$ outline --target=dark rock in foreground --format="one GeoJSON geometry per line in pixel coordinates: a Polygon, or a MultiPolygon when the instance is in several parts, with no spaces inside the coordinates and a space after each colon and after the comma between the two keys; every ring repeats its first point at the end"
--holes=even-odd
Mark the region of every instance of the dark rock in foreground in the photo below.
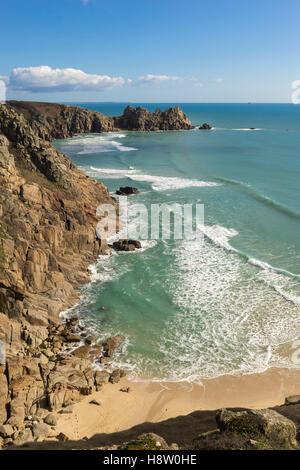
{"type": "Polygon", "coordinates": [[[136,188],[128,186],[124,187],[120,187],[120,189],[116,191],[116,194],[119,195],[125,196],[135,194],[139,194],[139,190],[136,188]]]}
{"type": "Polygon", "coordinates": [[[134,251],[141,248],[141,242],[137,240],[123,239],[113,243],[113,248],[117,251],[134,251]]]}
{"type": "Polygon", "coordinates": [[[169,446],[165,440],[160,436],[156,434],[152,433],[145,433],[137,437],[137,439],[125,443],[118,447],[117,446],[117,450],[175,450],[179,450],[178,445],[173,443],[169,446]]]}
{"type": "Polygon", "coordinates": [[[299,449],[298,444],[296,439],[297,435],[297,430],[295,424],[290,420],[273,410],[268,409],[260,410],[250,410],[238,412],[223,409],[218,412],[216,416],[216,420],[220,431],[234,435],[244,439],[248,439],[251,445],[257,448],[270,448],[293,449],[299,449]]]}
{"type": "Polygon", "coordinates": [[[203,123],[199,128],[199,130],[211,130],[212,128],[212,126],[207,123],[203,123]]]}

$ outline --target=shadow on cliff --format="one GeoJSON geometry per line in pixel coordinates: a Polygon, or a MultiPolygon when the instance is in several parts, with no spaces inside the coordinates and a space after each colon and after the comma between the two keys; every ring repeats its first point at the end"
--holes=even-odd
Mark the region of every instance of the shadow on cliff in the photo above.
{"type": "MultiPolygon", "coordinates": [[[[152,432],[164,438],[168,445],[174,443],[178,444],[180,448],[188,447],[199,434],[213,430],[217,428],[216,419],[216,411],[196,411],[184,416],[180,416],[156,423],[146,422],[126,430],[109,434],[96,434],[89,439],[71,440],[65,442],[53,441],[34,442],[26,444],[21,447],[11,446],[6,450],[86,450],[95,449],[101,447],[109,447],[122,444],[135,439],[142,434],[152,432]]],[[[282,405],[271,408],[294,422],[299,432],[300,428],[300,404],[295,405],[282,405]]],[[[240,411],[245,410],[245,408],[229,408],[234,411],[240,411]]]]}
{"type": "Polygon", "coordinates": [[[157,434],[165,439],[168,444],[176,443],[181,447],[187,445],[201,433],[211,430],[216,429],[215,411],[197,411],[185,416],[180,416],[156,423],[146,422],[126,430],[109,434],[96,434],[89,439],[83,440],[70,440],[66,442],[48,441],[28,443],[21,447],[12,446],[7,450],[30,450],[71,449],[86,449],[86,450],[109,446],[118,445],[135,439],[142,434],[151,432],[157,434]]]}

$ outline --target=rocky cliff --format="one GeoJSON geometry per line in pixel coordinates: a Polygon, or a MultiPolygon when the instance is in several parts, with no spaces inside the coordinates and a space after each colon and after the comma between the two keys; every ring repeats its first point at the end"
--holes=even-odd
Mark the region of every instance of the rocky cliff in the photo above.
{"type": "Polygon", "coordinates": [[[50,103],[14,101],[9,101],[6,105],[25,117],[33,131],[41,138],[50,141],[56,139],[64,139],[79,133],[97,133],[111,131],[115,129],[114,119],[105,116],[99,112],[95,112],[81,107],[50,103]]]}
{"type": "Polygon", "coordinates": [[[97,133],[110,131],[127,130],[147,131],[193,129],[190,121],[182,111],[179,106],[168,108],[165,112],[158,109],[153,113],[142,107],[136,107],[128,106],[124,111],[122,116],[112,118],[105,116],[99,112],[93,111],[76,106],[65,105],[50,103],[29,102],[15,101],[9,101],[7,106],[14,109],[17,113],[22,113],[35,133],[41,138],[50,141],[54,139],[62,139],[70,137],[78,133],[97,133]]]}
{"type": "MultiPolygon", "coordinates": [[[[104,185],[88,177],[74,166],[69,159],[40,137],[44,132],[43,125],[40,131],[21,114],[17,113],[11,106],[0,105],[0,323],[0,340],[5,347],[6,361],[0,365],[0,424],[7,422],[14,426],[21,426],[25,417],[37,409],[42,401],[60,407],[65,400],[69,400],[67,390],[78,394],[87,380],[82,371],[80,378],[80,387],[70,386],[65,372],[65,389],[59,379],[60,389],[56,381],[50,385],[49,372],[67,364],[54,361],[48,365],[50,357],[55,358],[66,342],[79,341],[74,335],[74,325],[61,329],[56,337],[56,329],[60,327],[59,312],[75,303],[79,296],[76,288],[89,280],[88,267],[105,248],[96,237],[95,227],[97,223],[96,208],[101,203],[116,203],[104,185]]],[[[76,357],[68,369],[74,372],[76,357]]],[[[87,367],[83,360],[83,368],[87,367]]]]}

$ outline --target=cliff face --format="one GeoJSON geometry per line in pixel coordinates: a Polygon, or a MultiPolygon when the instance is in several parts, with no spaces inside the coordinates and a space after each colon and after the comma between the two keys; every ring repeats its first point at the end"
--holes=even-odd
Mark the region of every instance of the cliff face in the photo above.
{"type": "Polygon", "coordinates": [[[174,130],[189,129],[193,128],[190,121],[185,114],[184,114],[179,106],[170,108],[163,112],[162,110],[158,109],[153,113],[142,107],[135,108],[129,105],[125,110],[122,116],[114,118],[115,127],[122,129],[126,129],[140,131],[174,130]]]}
{"type": "Polygon", "coordinates": [[[179,106],[169,108],[164,112],[158,109],[153,113],[142,107],[135,108],[129,105],[125,110],[122,116],[112,118],[105,116],[99,112],[88,110],[80,107],[48,103],[13,101],[9,101],[7,106],[20,113],[22,113],[36,134],[41,138],[50,141],[54,139],[62,139],[70,137],[78,133],[96,133],[123,130],[148,131],[193,129],[193,127],[190,121],[179,106]]]}
{"type": "Polygon", "coordinates": [[[97,223],[96,208],[101,203],[116,203],[104,185],[88,177],[74,166],[67,157],[59,152],[35,133],[35,126],[31,126],[22,114],[17,114],[10,106],[0,105],[0,328],[0,339],[6,347],[6,364],[0,365],[0,424],[10,418],[14,424],[17,413],[24,417],[38,397],[44,397],[45,391],[39,367],[48,360],[38,348],[47,340],[50,330],[59,324],[58,313],[78,300],[77,286],[89,280],[88,266],[104,249],[96,238],[95,228],[97,223]]]}
{"type": "Polygon", "coordinates": [[[22,113],[35,133],[41,138],[50,141],[56,139],[63,139],[68,138],[78,133],[97,133],[111,131],[115,128],[113,119],[105,116],[103,114],[75,106],[64,105],[52,103],[29,102],[15,101],[9,101],[7,106],[14,109],[17,113],[22,113]]]}

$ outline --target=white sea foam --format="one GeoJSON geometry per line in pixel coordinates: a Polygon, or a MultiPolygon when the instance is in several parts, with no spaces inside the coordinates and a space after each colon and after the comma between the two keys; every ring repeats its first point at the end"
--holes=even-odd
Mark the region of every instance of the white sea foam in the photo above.
{"type": "Polygon", "coordinates": [[[259,128],[236,128],[231,130],[235,131],[260,131],[263,129],[259,128]]]}
{"type": "Polygon", "coordinates": [[[233,229],[229,229],[221,226],[216,225],[212,226],[202,224],[198,224],[198,229],[209,239],[219,247],[224,248],[228,251],[232,251],[235,252],[236,250],[231,246],[229,242],[230,238],[238,235],[237,231],[233,229]]]}
{"type": "Polygon", "coordinates": [[[260,128],[229,128],[212,128],[216,130],[227,131],[244,131],[242,132],[249,131],[249,132],[256,131],[261,131],[264,129],[260,128]]]}
{"type": "Polygon", "coordinates": [[[72,147],[78,147],[77,155],[81,155],[95,153],[118,151],[123,152],[127,152],[131,151],[138,150],[137,148],[126,146],[120,142],[114,139],[122,139],[126,137],[126,134],[116,133],[108,133],[104,135],[94,134],[82,135],[69,139],[65,142],[64,142],[63,146],[72,147]]]}
{"type": "Polygon", "coordinates": [[[209,229],[210,240],[215,240],[213,244],[208,240],[203,244],[183,242],[177,246],[175,260],[170,275],[172,283],[166,287],[173,292],[173,300],[180,308],[179,313],[167,323],[161,339],[160,350],[166,357],[165,373],[168,379],[181,380],[217,376],[226,373],[250,373],[261,371],[276,365],[278,348],[298,336],[300,331],[299,298],[289,293],[292,281],[284,276],[270,271],[265,271],[261,265],[259,271],[241,259],[228,249],[229,239],[237,233],[215,225],[209,229]]]}
{"type": "Polygon", "coordinates": [[[136,173],[138,174],[133,174],[129,175],[129,178],[134,181],[148,182],[152,183],[152,188],[157,191],[174,190],[186,188],[191,187],[208,187],[219,186],[219,184],[217,183],[207,181],[203,181],[192,179],[183,178],[175,177],[169,177],[157,176],[145,174],[140,174],[136,173]]]}
{"type": "Polygon", "coordinates": [[[133,167],[129,167],[128,169],[100,168],[91,166],[89,167],[81,166],[80,169],[90,176],[100,178],[115,179],[128,178],[134,181],[152,183],[152,189],[157,191],[174,190],[192,187],[211,187],[220,186],[221,183],[184,178],[174,177],[167,177],[144,174],[139,170],[138,170],[133,167]]]}
{"type": "Polygon", "coordinates": [[[98,168],[91,166],[89,167],[82,167],[83,171],[84,171],[90,176],[96,177],[98,178],[117,179],[128,178],[138,172],[138,170],[136,170],[132,167],[125,169],[103,168],[98,168]]]}

